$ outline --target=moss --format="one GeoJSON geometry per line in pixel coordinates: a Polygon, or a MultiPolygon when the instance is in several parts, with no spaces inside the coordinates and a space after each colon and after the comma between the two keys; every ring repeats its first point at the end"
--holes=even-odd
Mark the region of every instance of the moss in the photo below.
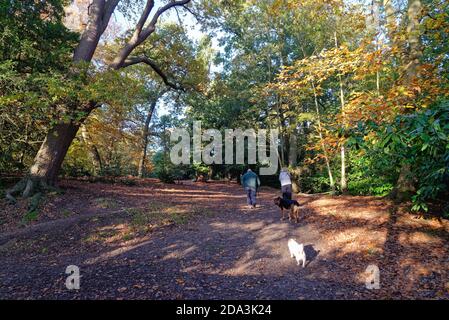
{"type": "Polygon", "coordinates": [[[22,220],[23,225],[24,224],[27,224],[33,221],[37,220],[37,219],[39,215],[38,211],[28,211],[24,216],[22,220]]]}

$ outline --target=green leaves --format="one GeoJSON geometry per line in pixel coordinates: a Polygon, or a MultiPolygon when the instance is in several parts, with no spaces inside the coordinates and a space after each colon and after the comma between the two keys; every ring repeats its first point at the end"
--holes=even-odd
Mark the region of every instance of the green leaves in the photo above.
{"type": "Polygon", "coordinates": [[[448,147],[449,123],[449,114],[448,101],[444,100],[437,102],[427,110],[411,114],[398,116],[393,124],[386,125],[380,140],[379,147],[384,149],[385,153],[392,157],[403,159],[412,164],[412,172],[417,181],[418,188],[416,193],[412,199],[414,205],[412,209],[416,211],[424,210],[428,210],[428,201],[434,199],[439,196],[442,192],[446,191],[448,186],[444,182],[449,176],[449,151],[448,147]]]}
{"type": "Polygon", "coordinates": [[[62,23],[64,1],[60,0],[39,1],[29,0],[0,1],[0,142],[0,154],[9,156],[0,156],[0,170],[5,171],[21,170],[31,161],[51,122],[55,118],[61,113],[59,105],[64,96],[59,92],[70,84],[67,78],[74,46],[78,36],[66,29],[62,23]],[[53,90],[52,85],[59,88],[53,90]]]}

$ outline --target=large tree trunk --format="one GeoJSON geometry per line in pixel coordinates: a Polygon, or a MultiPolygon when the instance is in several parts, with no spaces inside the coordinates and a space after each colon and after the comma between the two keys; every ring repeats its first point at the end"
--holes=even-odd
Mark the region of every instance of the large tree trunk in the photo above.
{"type": "MultiPolygon", "coordinates": [[[[409,0],[407,16],[408,18],[407,31],[408,53],[402,56],[401,62],[404,66],[404,83],[408,86],[413,86],[413,83],[419,75],[419,70],[420,59],[422,55],[422,48],[420,38],[419,26],[420,16],[422,13],[422,5],[420,0],[409,0]]],[[[414,181],[411,169],[411,165],[404,161],[401,165],[399,176],[395,186],[389,196],[393,199],[400,202],[410,200],[411,197],[416,190],[414,181]]],[[[391,12],[392,14],[394,10],[390,2],[384,2],[386,13],[391,12]]],[[[390,29],[389,33],[390,40],[394,43],[394,29],[390,29]]],[[[390,18],[391,22],[389,23],[390,27],[393,25],[393,18],[390,18]]]]}
{"type": "MultiPolygon", "coordinates": [[[[51,128],[36,155],[27,176],[8,191],[6,196],[11,202],[15,202],[14,194],[15,195],[23,191],[22,196],[27,197],[34,193],[38,189],[44,189],[55,185],[61,166],[69,147],[75,136],[80,126],[85,118],[75,122],[71,121],[67,123],[62,121],[58,123],[51,128]]],[[[89,7],[88,25],[81,36],[80,41],[74,52],[73,57],[73,62],[90,62],[94,54],[101,36],[107,26],[111,15],[120,0],[112,0],[107,3],[103,0],[93,0],[89,7]]],[[[91,102],[89,107],[85,110],[88,114],[96,107],[96,102],[91,102]]],[[[78,72],[74,69],[73,72],[78,72]]]]}
{"type": "Polygon", "coordinates": [[[34,163],[31,167],[29,173],[31,178],[36,178],[51,186],[55,184],[59,170],[60,170],[62,163],[70,145],[74,138],[78,130],[80,125],[71,122],[69,123],[60,123],[54,126],[48,133],[35,158],[34,163]]]}
{"type": "Polygon", "coordinates": [[[33,164],[29,170],[29,174],[11,189],[7,193],[7,197],[11,202],[15,202],[15,195],[23,191],[22,196],[26,198],[40,189],[46,189],[54,186],[63,161],[70,145],[74,138],[79,128],[79,123],[69,122],[71,123],[60,123],[51,128],[34,159],[33,164]]]}
{"type": "Polygon", "coordinates": [[[422,50],[420,38],[420,33],[419,26],[420,22],[420,17],[422,13],[422,5],[420,0],[410,0],[408,10],[408,19],[407,32],[409,48],[408,55],[407,63],[405,71],[406,75],[406,80],[410,86],[413,82],[419,75],[418,68],[420,64],[420,59],[422,56],[422,50]]]}

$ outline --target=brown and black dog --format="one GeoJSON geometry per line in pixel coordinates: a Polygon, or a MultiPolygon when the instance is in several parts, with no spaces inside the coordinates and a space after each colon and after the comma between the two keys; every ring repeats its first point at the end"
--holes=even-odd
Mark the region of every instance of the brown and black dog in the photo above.
{"type": "Polygon", "coordinates": [[[288,210],[289,209],[290,209],[289,214],[289,221],[290,221],[294,220],[297,224],[299,222],[300,214],[300,204],[295,200],[290,200],[284,199],[280,197],[276,197],[275,199],[274,197],[274,202],[281,210],[281,216],[282,214],[281,220],[285,220],[284,213],[284,209],[288,210]]]}

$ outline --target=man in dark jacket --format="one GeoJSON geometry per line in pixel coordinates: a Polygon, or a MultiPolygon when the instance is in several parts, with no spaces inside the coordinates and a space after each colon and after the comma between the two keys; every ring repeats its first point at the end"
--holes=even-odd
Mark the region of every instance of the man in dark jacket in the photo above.
{"type": "Polygon", "coordinates": [[[247,196],[247,202],[249,207],[251,208],[255,208],[256,206],[256,197],[257,191],[260,186],[260,180],[256,173],[255,173],[250,169],[248,169],[246,173],[241,177],[241,182],[246,192],[247,196]]]}

